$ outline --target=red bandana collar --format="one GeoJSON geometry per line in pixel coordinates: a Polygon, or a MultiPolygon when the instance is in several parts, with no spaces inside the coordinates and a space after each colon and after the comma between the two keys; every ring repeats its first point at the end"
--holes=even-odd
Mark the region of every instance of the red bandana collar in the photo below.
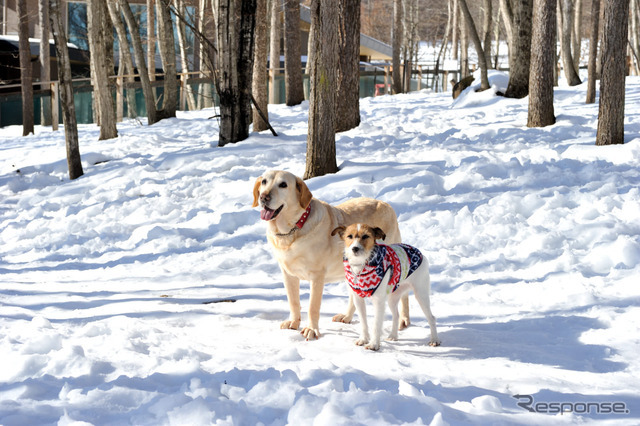
{"type": "Polygon", "coordinates": [[[303,227],[307,220],[311,210],[311,203],[309,203],[309,204],[305,211],[300,218],[296,225],[297,228],[300,229],[303,227]]]}

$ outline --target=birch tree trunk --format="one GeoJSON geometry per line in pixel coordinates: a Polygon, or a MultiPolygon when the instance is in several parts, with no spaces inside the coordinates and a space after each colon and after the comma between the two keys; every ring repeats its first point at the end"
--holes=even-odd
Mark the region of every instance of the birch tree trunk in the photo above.
{"type": "Polygon", "coordinates": [[[73,92],[70,63],[67,44],[67,38],[60,15],[60,2],[63,0],[50,0],[50,9],[49,17],[56,48],[58,59],[58,78],[60,86],[60,97],[63,116],[67,161],[70,179],[75,179],[83,175],[78,138],[77,125],[73,92]]]}
{"type": "Polygon", "coordinates": [[[555,46],[547,41],[553,38],[556,31],[556,0],[535,0],[533,16],[531,64],[529,90],[528,127],[542,127],[556,123],[553,104],[553,72],[555,61],[555,46]]]}
{"type": "Polygon", "coordinates": [[[359,97],[360,81],[359,63],[360,31],[360,0],[339,0],[338,21],[338,68],[336,90],[337,103],[336,122],[336,132],[342,132],[357,127],[360,123],[359,97]]]}
{"type": "Polygon", "coordinates": [[[335,120],[336,116],[335,101],[335,87],[337,63],[338,0],[311,0],[311,30],[314,34],[313,38],[314,42],[311,57],[313,61],[310,75],[311,85],[306,163],[304,179],[320,176],[338,171],[336,159],[335,134],[335,120]]]}
{"type": "Polygon", "coordinates": [[[91,55],[91,64],[93,71],[93,87],[95,100],[98,105],[97,109],[100,115],[100,131],[99,140],[111,139],[117,137],[116,118],[113,99],[109,82],[109,73],[107,68],[105,34],[106,29],[111,27],[110,23],[105,10],[106,5],[103,1],[97,0],[89,0],[87,10],[89,42],[91,55]]]}
{"type": "Polygon", "coordinates": [[[17,12],[19,20],[19,57],[21,81],[22,107],[23,136],[34,133],[34,112],[33,93],[32,76],[31,51],[29,41],[29,27],[28,14],[26,0],[17,0],[17,12]]]}
{"type": "MultiPolygon", "coordinates": [[[[268,34],[269,30],[268,25],[267,0],[256,0],[256,14],[255,41],[253,71],[252,92],[257,104],[268,120],[267,72],[268,34]]],[[[258,111],[254,109],[253,114],[253,130],[258,132],[266,130],[269,128],[267,124],[258,111]]]]}
{"type": "Polygon", "coordinates": [[[602,72],[600,90],[600,97],[596,145],[624,144],[624,118],[626,57],[629,0],[605,0],[602,48],[602,72]]]}
{"type": "Polygon", "coordinates": [[[284,0],[285,8],[284,6],[285,46],[285,79],[286,105],[291,106],[300,104],[304,99],[304,95],[302,77],[302,70],[300,36],[300,7],[299,0],[284,0]]]}

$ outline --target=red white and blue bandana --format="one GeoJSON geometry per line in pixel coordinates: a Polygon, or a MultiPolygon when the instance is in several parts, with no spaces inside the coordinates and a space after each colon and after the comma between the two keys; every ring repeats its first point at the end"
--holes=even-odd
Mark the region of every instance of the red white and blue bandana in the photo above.
{"type": "Polygon", "coordinates": [[[346,279],[354,292],[361,297],[370,297],[378,288],[389,268],[391,268],[391,277],[388,283],[387,292],[394,292],[398,287],[399,283],[411,275],[422,264],[423,256],[419,250],[411,246],[403,244],[386,245],[384,244],[376,244],[375,251],[360,273],[356,275],[352,271],[346,257],[343,261],[346,279]]]}

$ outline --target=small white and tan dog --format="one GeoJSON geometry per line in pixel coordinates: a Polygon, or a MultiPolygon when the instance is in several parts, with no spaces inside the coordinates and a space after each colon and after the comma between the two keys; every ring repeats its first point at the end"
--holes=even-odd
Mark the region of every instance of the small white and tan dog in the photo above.
{"type": "Polygon", "coordinates": [[[429,346],[439,346],[435,320],[430,308],[430,279],[428,262],[417,248],[403,244],[384,245],[376,243],[376,239],[384,240],[386,236],[381,229],[358,223],[347,226],[339,226],[332,231],[332,236],[338,234],[344,242],[344,265],[346,278],[354,297],[355,305],[362,325],[360,338],[354,343],[360,346],[364,345],[366,349],[379,350],[386,301],[391,309],[393,322],[390,335],[387,340],[397,340],[399,315],[398,310],[398,302],[407,291],[412,289],[429,323],[431,336],[429,346]],[[365,299],[369,297],[372,301],[375,312],[373,331],[373,338],[370,338],[366,315],[365,299]]]}

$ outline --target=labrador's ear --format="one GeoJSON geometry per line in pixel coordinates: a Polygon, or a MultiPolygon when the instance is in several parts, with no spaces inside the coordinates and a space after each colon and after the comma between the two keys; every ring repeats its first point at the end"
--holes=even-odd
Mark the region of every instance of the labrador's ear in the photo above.
{"type": "Polygon", "coordinates": [[[377,227],[376,227],[372,229],[376,240],[377,239],[385,240],[386,236],[386,235],[381,228],[377,227]]]}
{"type": "Polygon", "coordinates": [[[334,235],[339,234],[339,235],[342,240],[344,233],[344,231],[347,229],[343,226],[340,226],[336,228],[331,232],[331,236],[336,236],[334,235]]]}
{"type": "Polygon", "coordinates": [[[296,177],[296,189],[298,190],[300,206],[305,210],[309,205],[313,196],[309,189],[305,183],[300,177],[296,177]]]}
{"type": "Polygon", "coordinates": [[[258,177],[255,183],[253,191],[254,200],[252,206],[253,207],[257,207],[259,203],[258,202],[260,194],[259,190],[262,181],[262,177],[258,177]]]}

